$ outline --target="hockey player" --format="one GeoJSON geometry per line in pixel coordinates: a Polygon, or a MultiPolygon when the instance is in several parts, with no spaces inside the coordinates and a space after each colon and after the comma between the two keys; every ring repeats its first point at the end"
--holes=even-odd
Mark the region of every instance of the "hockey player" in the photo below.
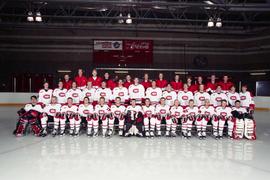
{"type": "MultiPolygon", "coordinates": [[[[227,102],[224,98],[222,101],[221,99],[221,106],[217,107],[216,109],[216,113],[217,117],[214,117],[212,121],[213,127],[213,132],[216,139],[221,139],[223,138],[223,134],[224,126],[227,120],[228,122],[232,121],[231,108],[229,107],[227,107],[227,102]]],[[[231,128],[228,132],[230,131],[231,133],[232,129],[231,128]]]]}
{"type": "Polygon", "coordinates": [[[215,109],[212,105],[211,107],[210,99],[205,99],[205,101],[204,105],[199,108],[199,115],[195,123],[196,125],[198,135],[199,139],[205,139],[206,137],[206,132],[207,124],[210,120],[211,122],[212,117],[216,114],[215,109]]]}
{"type": "Polygon", "coordinates": [[[128,90],[127,88],[123,86],[123,80],[119,79],[118,82],[118,87],[116,87],[114,88],[112,93],[114,94],[112,96],[115,101],[115,98],[120,97],[121,101],[121,104],[127,104],[129,100],[128,90]]]}
{"type": "Polygon", "coordinates": [[[188,90],[188,86],[189,85],[185,84],[183,86],[183,91],[179,91],[178,94],[178,99],[180,103],[180,104],[184,109],[187,105],[188,107],[189,101],[190,100],[194,98],[194,97],[192,92],[188,90]]]}
{"type": "Polygon", "coordinates": [[[93,76],[89,77],[88,81],[92,83],[92,87],[96,89],[100,87],[102,82],[102,78],[98,76],[97,71],[98,70],[94,69],[92,71],[92,75],[93,76]]]}
{"type": "Polygon", "coordinates": [[[43,112],[40,119],[41,121],[41,128],[42,126],[41,136],[45,137],[47,134],[47,124],[49,121],[54,123],[54,129],[52,133],[53,136],[56,136],[58,132],[60,118],[61,104],[58,103],[57,98],[58,97],[53,96],[51,100],[51,103],[45,106],[43,110],[43,112]]]}
{"type": "Polygon", "coordinates": [[[139,85],[139,80],[136,76],[136,78],[134,78],[134,84],[130,85],[128,89],[129,93],[130,100],[131,99],[135,99],[137,104],[141,104],[143,99],[145,96],[145,91],[144,87],[140,84],[139,85]]]}
{"type": "Polygon", "coordinates": [[[58,83],[58,88],[54,89],[53,93],[53,97],[54,95],[57,99],[57,103],[60,103],[62,105],[66,103],[66,97],[67,89],[63,88],[63,83],[64,82],[60,81],[58,83]]]}
{"type": "Polygon", "coordinates": [[[104,97],[102,95],[99,99],[99,103],[95,106],[94,111],[93,121],[94,137],[97,137],[98,135],[98,131],[99,119],[102,123],[102,133],[103,137],[106,137],[108,128],[108,121],[109,121],[108,117],[110,113],[110,109],[108,105],[107,105],[104,97]]]}
{"type": "Polygon", "coordinates": [[[158,81],[157,79],[156,82],[157,87],[162,88],[160,89],[164,90],[168,83],[167,80],[164,79],[164,77],[163,73],[159,73],[158,77],[158,81]]]}
{"type": "Polygon", "coordinates": [[[89,137],[93,135],[93,117],[94,111],[92,103],[91,105],[90,102],[89,97],[85,96],[83,100],[83,104],[79,105],[78,110],[78,112],[80,116],[81,121],[86,122],[87,122],[87,136],[89,136],[89,137]]]}
{"type": "Polygon", "coordinates": [[[228,94],[226,94],[228,98],[229,105],[233,107],[235,106],[235,102],[236,100],[240,100],[239,92],[238,94],[236,91],[234,90],[236,90],[235,86],[233,86],[231,87],[229,92],[226,93],[228,94]]]}
{"type": "Polygon", "coordinates": [[[100,99],[100,97],[104,97],[104,99],[106,103],[110,103],[110,102],[112,98],[112,93],[111,89],[106,87],[106,83],[104,80],[101,84],[101,87],[96,90],[95,95],[95,101],[99,101],[100,99]]]}
{"type": "Polygon", "coordinates": [[[67,91],[66,96],[68,98],[72,98],[73,100],[72,102],[77,105],[79,105],[80,102],[81,90],[77,88],[77,86],[76,82],[72,82],[72,88],[67,91]]]}
{"type": "Polygon", "coordinates": [[[145,101],[145,105],[142,107],[144,116],[144,120],[145,134],[146,137],[154,137],[154,132],[156,120],[155,113],[155,106],[151,105],[151,102],[149,98],[146,98],[145,101]]]}
{"type": "Polygon", "coordinates": [[[182,107],[181,108],[179,100],[176,99],[174,102],[174,104],[171,108],[170,110],[171,116],[171,123],[169,123],[167,127],[169,131],[169,128],[170,130],[169,124],[171,124],[171,135],[172,137],[176,137],[176,132],[177,124],[180,123],[182,117],[184,112],[182,111],[184,111],[182,107]]]}
{"type": "Polygon", "coordinates": [[[51,99],[53,91],[52,89],[49,89],[49,83],[47,82],[46,81],[43,85],[44,88],[39,91],[38,96],[38,98],[39,96],[38,101],[41,105],[43,107],[51,102],[51,99]]]}
{"type": "Polygon", "coordinates": [[[87,79],[83,74],[83,70],[82,69],[78,69],[78,74],[74,79],[77,85],[78,89],[82,90],[83,89],[86,87],[87,79]]]}
{"type": "Polygon", "coordinates": [[[196,121],[197,118],[199,113],[198,107],[195,106],[193,98],[189,100],[189,104],[184,110],[184,115],[182,119],[182,134],[184,138],[190,138],[192,135],[191,131],[192,129],[193,122],[196,121]]]}
{"type": "Polygon", "coordinates": [[[31,96],[31,103],[25,105],[25,107],[18,111],[19,119],[17,123],[16,130],[15,128],[14,134],[18,137],[22,136],[25,132],[25,127],[26,129],[27,124],[30,124],[31,128],[35,136],[39,136],[41,131],[40,125],[38,123],[38,119],[40,115],[43,111],[41,105],[37,104],[37,97],[35,96],[31,96]]]}
{"type": "Polygon", "coordinates": [[[87,82],[87,84],[86,88],[82,90],[80,98],[80,102],[83,103],[85,97],[88,97],[89,101],[89,103],[93,103],[95,95],[96,89],[92,87],[92,82],[87,82]]]}
{"type": "Polygon", "coordinates": [[[172,106],[174,105],[174,102],[177,98],[177,94],[172,88],[170,84],[168,84],[165,91],[163,91],[162,97],[164,97],[166,99],[165,102],[167,105],[172,106]]]}
{"type": "Polygon", "coordinates": [[[157,87],[156,85],[156,81],[152,81],[151,85],[152,86],[147,89],[145,94],[147,95],[145,97],[150,99],[150,100],[153,105],[157,104],[160,100],[160,99],[162,96],[162,92],[161,88],[157,87]]]}
{"type": "Polygon", "coordinates": [[[150,87],[151,87],[151,80],[150,82],[148,73],[145,73],[144,76],[143,81],[140,83],[144,86],[145,90],[150,87]]]}
{"type": "Polygon", "coordinates": [[[175,75],[174,81],[173,81],[170,83],[174,91],[177,92],[181,91],[183,88],[183,84],[181,80],[180,81],[180,76],[179,75],[175,75]]]}
{"type": "Polygon", "coordinates": [[[121,104],[121,99],[120,97],[116,97],[115,100],[115,104],[111,106],[111,115],[109,121],[109,135],[112,135],[113,129],[116,120],[117,122],[118,120],[119,129],[119,133],[118,131],[119,136],[123,136],[124,132],[124,120],[125,110],[126,110],[125,106],[121,104]]]}
{"type": "Polygon", "coordinates": [[[242,90],[239,94],[240,96],[241,106],[247,108],[247,109],[249,113],[253,114],[255,107],[255,105],[253,100],[253,96],[248,90],[247,92],[247,87],[245,84],[243,87],[242,85],[242,90]]]}
{"type": "Polygon", "coordinates": [[[169,130],[171,126],[171,121],[170,108],[169,106],[165,104],[165,98],[161,98],[160,101],[160,103],[156,105],[156,110],[155,108],[156,116],[156,124],[157,136],[161,136],[161,124],[166,124],[166,136],[169,136],[169,130]]]}
{"type": "Polygon", "coordinates": [[[200,86],[199,84],[199,90],[196,94],[195,92],[194,99],[195,103],[197,106],[198,107],[203,106],[205,102],[206,99],[210,99],[210,95],[206,92],[205,93],[204,86],[202,83],[200,86]]]}
{"type": "Polygon", "coordinates": [[[132,135],[137,135],[135,136],[141,137],[143,136],[142,132],[143,120],[142,107],[138,105],[136,105],[136,99],[132,99],[130,100],[130,104],[126,109],[125,124],[126,126],[125,137],[128,137],[132,135]]]}
{"type": "Polygon", "coordinates": [[[210,80],[211,81],[207,83],[206,88],[206,92],[207,92],[211,95],[217,88],[216,76],[215,75],[211,75],[210,80]]]}
{"type": "Polygon", "coordinates": [[[227,101],[227,97],[225,93],[223,93],[220,85],[218,85],[216,90],[215,92],[211,94],[210,98],[211,104],[215,107],[221,106],[221,100],[223,100],[223,99],[227,101]]]}
{"type": "Polygon", "coordinates": [[[80,119],[78,113],[78,108],[73,102],[73,98],[69,97],[68,96],[67,103],[67,104],[62,106],[61,109],[60,127],[60,134],[61,136],[65,135],[65,128],[66,124],[65,123],[67,119],[69,122],[70,129],[69,132],[70,136],[77,136],[79,135],[80,125],[80,119]]]}

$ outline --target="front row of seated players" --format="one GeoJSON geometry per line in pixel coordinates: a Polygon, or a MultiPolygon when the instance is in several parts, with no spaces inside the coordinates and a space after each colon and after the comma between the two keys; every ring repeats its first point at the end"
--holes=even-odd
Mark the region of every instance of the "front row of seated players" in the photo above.
{"type": "Polygon", "coordinates": [[[114,131],[115,124],[118,124],[119,128],[118,135],[128,137],[134,135],[141,137],[144,136],[148,137],[163,136],[161,125],[165,124],[165,136],[177,137],[176,133],[177,125],[181,125],[181,130],[183,138],[190,138],[192,135],[192,127],[195,125],[199,139],[206,139],[206,133],[207,125],[212,125],[213,136],[217,139],[222,139],[225,125],[227,124],[227,134],[230,139],[239,139],[244,138],[256,140],[255,129],[255,122],[251,113],[248,112],[246,108],[241,107],[239,100],[235,101],[235,108],[228,107],[226,99],[221,101],[221,105],[215,108],[210,105],[210,100],[206,99],[203,106],[197,107],[192,99],[188,101],[187,107],[180,106],[179,100],[175,100],[171,107],[165,103],[165,98],[161,98],[160,102],[156,105],[152,105],[150,99],[146,98],[143,106],[136,104],[136,99],[131,99],[129,106],[125,107],[121,102],[120,98],[116,96],[114,105],[108,106],[104,97],[100,97],[98,104],[94,107],[90,102],[88,97],[85,97],[82,104],[78,106],[74,104],[72,98],[67,98],[67,104],[62,106],[57,103],[57,98],[52,96],[51,103],[42,108],[37,102],[37,98],[32,95],[30,104],[26,104],[25,107],[18,112],[19,118],[16,129],[13,133],[17,136],[22,136],[25,132],[26,127],[29,123],[33,133],[37,136],[47,136],[48,122],[53,122],[54,126],[52,133],[53,137],[59,134],[61,136],[68,132],[68,126],[70,136],[79,136],[82,125],[81,121],[86,123],[86,135],[95,137],[99,135],[99,127],[101,124],[101,133],[103,137],[112,136],[114,131]]]}

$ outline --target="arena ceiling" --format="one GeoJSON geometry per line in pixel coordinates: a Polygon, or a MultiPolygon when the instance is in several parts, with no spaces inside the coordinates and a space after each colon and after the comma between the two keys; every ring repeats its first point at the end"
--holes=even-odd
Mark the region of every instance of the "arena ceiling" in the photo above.
{"type": "Polygon", "coordinates": [[[130,0],[120,0],[118,1],[108,0],[48,0],[44,1],[26,0],[2,0],[0,4],[0,26],[25,27],[57,28],[60,27],[75,28],[82,27],[94,29],[118,29],[127,30],[150,31],[164,31],[168,32],[189,31],[203,31],[219,33],[233,33],[237,32],[246,33],[263,29],[268,29],[270,25],[270,0],[208,0],[203,1],[195,0],[178,0],[156,1],[130,0]],[[26,21],[30,11],[33,18],[39,16],[43,19],[40,21],[26,21]],[[208,27],[209,21],[213,21],[215,26],[208,27]],[[218,21],[222,23],[222,27],[217,27],[215,24],[218,21]],[[132,19],[131,23],[125,23],[127,19],[132,19]]]}

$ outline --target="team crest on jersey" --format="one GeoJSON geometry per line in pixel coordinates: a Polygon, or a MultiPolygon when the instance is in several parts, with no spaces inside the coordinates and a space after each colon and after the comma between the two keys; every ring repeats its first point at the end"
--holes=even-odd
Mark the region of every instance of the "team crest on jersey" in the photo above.
{"type": "Polygon", "coordinates": [[[226,116],[228,114],[225,112],[221,112],[221,114],[220,112],[221,116],[226,116]]]}
{"type": "Polygon", "coordinates": [[[150,111],[146,111],[147,116],[148,115],[152,114],[152,112],[150,111]]]}
{"type": "Polygon", "coordinates": [[[84,115],[85,114],[89,114],[89,110],[83,110],[84,115]]]}
{"type": "Polygon", "coordinates": [[[99,110],[99,114],[104,114],[106,112],[103,110],[99,110]]]}
{"type": "Polygon", "coordinates": [[[246,98],[246,96],[241,96],[240,98],[241,100],[245,100],[246,98]]]}
{"type": "Polygon", "coordinates": [[[166,110],[162,109],[160,111],[161,114],[165,114],[166,112],[166,110]]]}
{"type": "Polygon", "coordinates": [[[67,115],[68,114],[74,113],[71,111],[67,111],[67,115]]]}
{"type": "Polygon", "coordinates": [[[135,88],[137,89],[133,89],[133,93],[138,93],[139,91],[139,89],[135,88]]]}
{"type": "Polygon", "coordinates": [[[60,97],[65,97],[65,93],[61,92],[59,94],[60,97]]]}
{"type": "Polygon", "coordinates": [[[206,111],[205,110],[205,115],[210,115],[210,112],[206,111]]]}
{"type": "Polygon", "coordinates": [[[101,92],[100,95],[101,97],[105,97],[106,95],[106,93],[105,92],[101,92]]]}
{"type": "Polygon", "coordinates": [[[115,115],[120,115],[121,113],[121,112],[117,110],[117,111],[114,112],[115,115]]]}
{"type": "Polygon", "coordinates": [[[124,96],[124,93],[123,92],[119,92],[118,95],[119,96],[124,96]]]}
{"type": "Polygon", "coordinates": [[[167,100],[171,100],[172,98],[172,96],[167,96],[166,98],[167,100]]]}
{"type": "Polygon", "coordinates": [[[188,100],[188,96],[182,96],[183,101],[184,100],[188,100]]]}
{"type": "Polygon", "coordinates": [[[216,100],[218,102],[222,100],[222,98],[220,97],[216,97],[215,101],[216,100]]]}
{"type": "Polygon", "coordinates": [[[56,113],[56,110],[54,109],[50,109],[49,112],[52,113],[56,113]]]}
{"type": "Polygon", "coordinates": [[[86,95],[88,97],[92,96],[91,95],[91,93],[87,92],[86,95]]]}
{"type": "Polygon", "coordinates": [[[78,97],[78,93],[73,93],[72,96],[73,97],[75,98],[78,97]]]}
{"type": "Polygon", "coordinates": [[[46,99],[50,99],[50,95],[46,94],[42,96],[44,97],[42,98],[46,99]]]}
{"type": "Polygon", "coordinates": [[[153,96],[157,96],[157,92],[151,92],[152,97],[153,96]]]}
{"type": "Polygon", "coordinates": [[[180,113],[179,112],[175,112],[176,117],[177,116],[180,116],[180,113]]]}
{"type": "Polygon", "coordinates": [[[205,99],[205,97],[199,97],[200,102],[201,101],[204,101],[205,99]]]}
{"type": "Polygon", "coordinates": [[[188,114],[194,116],[196,114],[193,112],[191,112],[188,114]]]}
{"type": "Polygon", "coordinates": [[[236,96],[231,96],[230,99],[232,100],[236,100],[236,96]]]}

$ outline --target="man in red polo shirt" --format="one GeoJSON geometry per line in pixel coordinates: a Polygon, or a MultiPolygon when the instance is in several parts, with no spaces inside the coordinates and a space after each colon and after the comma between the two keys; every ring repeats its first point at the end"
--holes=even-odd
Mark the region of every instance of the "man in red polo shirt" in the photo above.
{"type": "Polygon", "coordinates": [[[229,81],[229,77],[226,75],[223,76],[223,81],[218,84],[222,87],[221,88],[224,92],[228,92],[233,85],[235,85],[233,83],[229,81]]]}
{"type": "Polygon", "coordinates": [[[92,82],[92,87],[96,89],[100,87],[101,86],[102,78],[100,77],[98,77],[97,71],[98,70],[94,69],[92,71],[92,75],[93,76],[89,77],[88,81],[91,82],[92,82]]]}
{"type": "Polygon", "coordinates": [[[69,90],[70,89],[72,84],[72,80],[70,80],[70,78],[68,74],[65,74],[64,77],[63,84],[63,88],[69,90]]]}
{"type": "Polygon", "coordinates": [[[116,87],[116,83],[111,79],[110,80],[110,75],[107,71],[104,75],[104,77],[103,81],[105,81],[107,85],[107,87],[111,89],[112,90],[116,87]]]}
{"type": "Polygon", "coordinates": [[[170,83],[172,87],[174,90],[175,91],[177,92],[183,89],[183,84],[181,80],[180,81],[180,76],[179,75],[175,75],[174,81],[173,81],[170,83]]]}
{"type": "Polygon", "coordinates": [[[151,82],[150,82],[148,73],[145,73],[144,76],[144,78],[141,84],[144,86],[145,90],[150,87],[151,87],[151,82]]]}
{"type": "Polygon", "coordinates": [[[78,69],[78,74],[75,78],[75,82],[76,82],[78,88],[82,90],[83,89],[85,88],[87,83],[87,79],[83,74],[83,70],[82,69],[78,69]]]}
{"type": "Polygon", "coordinates": [[[158,75],[159,79],[155,81],[157,82],[156,83],[157,87],[161,88],[163,91],[165,89],[168,83],[164,78],[164,77],[163,73],[159,73],[159,77],[158,75]]]}
{"type": "Polygon", "coordinates": [[[133,84],[133,82],[130,75],[126,75],[126,81],[124,83],[124,87],[126,87],[128,89],[131,84],[133,84]]]}
{"type": "Polygon", "coordinates": [[[216,76],[215,75],[211,75],[210,80],[207,84],[206,87],[206,91],[209,93],[213,93],[217,88],[216,76]]]}
{"type": "Polygon", "coordinates": [[[190,92],[195,93],[198,91],[198,86],[197,85],[192,83],[192,77],[190,76],[188,76],[187,79],[188,91],[192,91],[190,92]]]}

